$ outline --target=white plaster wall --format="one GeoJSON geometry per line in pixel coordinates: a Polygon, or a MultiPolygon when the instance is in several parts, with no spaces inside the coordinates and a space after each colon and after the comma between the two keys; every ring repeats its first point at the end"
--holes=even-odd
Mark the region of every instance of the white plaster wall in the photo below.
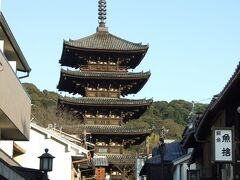
{"type": "MultiPolygon", "coordinates": [[[[186,161],[185,163],[179,164],[177,165],[173,173],[173,180],[187,180],[187,173],[188,167],[186,161]],[[181,165],[181,169],[180,167],[181,165]]],[[[195,168],[196,170],[196,164],[191,164],[190,169],[194,170],[195,168]]]]}
{"type": "Polygon", "coordinates": [[[66,146],[59,142],[38,132],[34,131],[36,130],[31,129],[30,132],[30,138],[29,142],[17,142],[18,145],[23,148],[26,152],[26,153],[22,155],[15,158],[14,159],[22,165],[22,166],[37,169],[39,169],[39,159],[38,157],[42,155],[45,152],[44,149],[47,148],[49,149],[49,153],[56,157],[54,158],[53,163],[53,171],[48,173],[49,177],[49,179],[56,180],[71,180],[71,152],[66,152],[66,146]]]}
{"type": "Polygon", "coordinates": [[[181,166],[177,165],[173,173],[173,180],[180,180],[180,167],[181,166]]]}
{"type": "Polygon", "coordinates": [[[11,157],[13,156],[13,141],[7,141],[3,140],[1,141],[0,142],[0,149],[1,149],[7,154],[11,157]]]}
{"type": "Polygon", "coordinates": [[[187,180],[187,173],[188,167],[186,163],[184,163],[182,164],[181,173],[181,180],[186,179],[187,180]]]}

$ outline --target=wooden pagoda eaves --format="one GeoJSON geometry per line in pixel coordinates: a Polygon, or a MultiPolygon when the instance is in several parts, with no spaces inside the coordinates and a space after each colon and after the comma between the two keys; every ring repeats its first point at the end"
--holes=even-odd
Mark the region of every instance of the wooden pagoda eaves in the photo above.
{"type": "Polygon", "coordinates": [[[84,132],[91,134],[91,142],[95,143],[98,141],[110,142],[110,141],[121,144],[123,143],[125,147],[129,147],[129,145],[138,145],[145,141],[146,137],[151,135],[153,131],[153,129],[145,128],[137,128],[124,126],[110,125],[81,125],[73,126],[69,125],[71,126],[66,126],[64,127],[64,131],[70,132],[76,134],[80,133],[81,134],[84,132]]]}
{"type": "Polygon", "coordinates": [[[99,111],[117,112],[122,114],[121,117],[123,118],[123,122],[125,122],[132,119],[136,119],[140,117],[148,108],[152,103],[154,99],[147,99],[133,100],[122,98],[117,98],[91,97],[71,98],[63,97],[65,98],[61,97],[58,100],[58,107],[64,109],[69,110],[80,115],[84,115],[86,111],[87,112],[94,112],[94,114],[96,114],[98,110],[99,111]]]}
{"type": "Polygon", "coordinates": [[[75,98],[63,97],[58,98],[59,104],[83,106],[92,106],[90,107],[98,106],[102,107],[103,106],[107,106],[114,107],[112,106],[120,107],[124,106],[131,107],[145,107],[143,106],[149,107],[153,101],[153,99],[146,99],[134,100],[122,98],[113,98],[95,97],[87,97],[75,98]]]}
{"type": "Polygon", "coordinates": [[[58,84],[57,89],[61,91],[66,91],[70,93],[76,94],[78,93],[84,96],[86,95],[86,90],[84,89],[88,86],[92,88],[96,88],[99,84],[101,89],[102,87],[101,86],[107,86],[108,90],[110,87],[115,88],[121,88],[120,94],[123,96],[130,94],[135,94],[142,89],[142,88],[148,80],[151,74],[148,70],[148,72],[133,73],[105,72],[89,72],[71,71],[62,69],[61,71],[60,80],[58,84]]]}
{"type": "Polygon", "coordinates": [[[74,40],[64,41],[62,55],[60,61],[59,61],[62,66],[67,66],[77,68],[81,65],[86,65],[88,60],[91,58],[98,60],[98,58],[103,58],[106,60],[110,59],[116,61],[119,59],[124,59],[126,60],[121,62],[121,65],[131,68],[135,68],[141,61],[145,55],[148,49],[149,45],[143,45],[140,43],[134,43],[123,39],[118,37],[111,34],[107,31],[98,31],[92,35],[78,40],[74,40]]]}
{"type": "Polygon", "coordinates": [[[142,43],[134,43],[123,39],[112,34],[107,31],[100,31],[84,38],[82,38],[78,40],[74,40],[64,41],[64,45],[66,46],[73,47],[81,49],[91,50],[89,49],[108,51],[147,51],[148,47],[148,45],[142,45],[142,43]]]}
{"type": "Polygon", "coordinates": [[[86,71],[88,72],[74,71],[61,69],[61,75],[66,76],[77,78],[81,78],[94,79],[94,78],[101,79],[115,79],[113,80],[120,79],[142,79],[149,78],[151,74],[150,71],[144,72],[135,73],[117,72],[96,72],[86,71]]]}
{"type": "Polygon", "coordinates": [[[86,131],[91,133],[92,134],[106,134],[119,135],[117,134],[126,135],[139,135],[137,136],[146,135],[150,135],[153,131],[153,129],[134,128],[132,127],[123,126],[105,125],[83,125],[76,128],[78,128],[77,131],[82,130],[82,131],[86,130],[86,131]]]}

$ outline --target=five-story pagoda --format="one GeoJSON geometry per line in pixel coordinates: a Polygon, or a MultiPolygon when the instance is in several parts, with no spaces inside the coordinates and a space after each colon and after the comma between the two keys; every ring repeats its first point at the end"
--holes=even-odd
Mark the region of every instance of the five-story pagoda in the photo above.
{"type": "Polygon", "coordinates": [[[135,100],[120,98],[132,94],[136,94],[144,85],[150,77],[150,72],[129,73],[129,69],[133,69],[140,64],[148,49],[148,45],[143,45],[140,43],[133,43],[120,38],[109,33],[108,29],[105,25],[106,15],[106,0],[99,0],[99,25],[97,28],[97,32],[87,37],[77,40],[64,41],[62,55],[60,61],[61,66],[71,67],[71,70],[66,68],[61,69],[60,79],[57,87],[59,91],[64,91],[74,94],[78,94],[82,96],[81,98],[59,98],[57,106],[61,109],[66,109],[79,118],[80,124],[77,128],[77,132],[81,131],[90,134],[90,139],[95,145],[95,153],[98,155],[103,155],[107,157],[107,163],[98,165],[96,161],[95,166],[106,166],[106,171],[111,175],[111,179],[126,179],[133,171],[135,156],[126,154],[124,149],[126,149],[131,145],[142,143],[151,132],[150,130],[144,129],[131,128],[124,125],[127,121],[139,118],[152,103],[152,99],[147,100],[145,99],[135,100]]]}

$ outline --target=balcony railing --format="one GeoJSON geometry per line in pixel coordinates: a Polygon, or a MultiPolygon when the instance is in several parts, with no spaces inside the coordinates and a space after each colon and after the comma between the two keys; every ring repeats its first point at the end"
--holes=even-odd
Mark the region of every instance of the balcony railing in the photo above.
{"type": "Polygon", "coordinates": [[[10,66],[5,56],[0,52],[0,119],[1,139],[6,140],[28,140],[29,136],[30,124],[31,101],[27,93],[14,72],[10,66]]]}
{"type": "Polygon", "coordinates": [[[127,68],[124,66],[113,65],[105,64],[92,64],[90,65],[82,65],[80,68],[81,71],[101,71],[116,72],[127,72],[127,68]]]}
{"type": "Polygon", "coordinates": [[[84,117],[84,120],[85,124],[98,125],[121,125],[122,119],[123,118],[119,118],[103,117],[84,117]]]}
{"type": "Polygon", "coordinates": [[[105,90],[107,91],[101,90],[86,90],[86,96],[89,97],[107,97],[116,98],[120,97],[120,91],[115,91],[105,90]]]}
{"type": "Polygon", "coordinates": [[[101,145],[103,146],[96,145],[95,147],[95,151],[96,153],[107,154],[107,153],[114,154],[122,154],[123,152],[123,146],[121,145],[117,146],[119,145],[114,146],[108,145],[101,145]]]}

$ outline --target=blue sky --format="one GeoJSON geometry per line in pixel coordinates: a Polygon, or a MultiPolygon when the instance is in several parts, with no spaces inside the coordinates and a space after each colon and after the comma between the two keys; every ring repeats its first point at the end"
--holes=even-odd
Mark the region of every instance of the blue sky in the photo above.
{"type": "MultiPolygon", "coordinates": [[[[149,80],[142,90],[134,98],[154,98],[154,100],[163,100],[170,101],[174,99],[182,99],[190,101],[197,101],[210,98],[221,91],[233,73],[240,59],[240,0],[232,0],[161,0],[123,0],[119,1],[113,0],[107,0],[107,25],[109,28],[109,32],[120,37],[133,42],[141,42],[150,46],[147,54],[140,65],[133,71],[137,72],[150,70],[152,74],[149,80]]],[[[98,24],[97,17],[97,0],[67,0],[69,1],[53,0],[30,1],[24,0],[19,1],[13,0],[3,0],[2,5],[2,10],[7,21],[32,70],[30,77],[24,80],[25,81],[34,83],[41,90],[45,89],[55,91],[59,79],[60,71],[60,66],[58,62],[61,56],[63,40],[74,39],[78,39],[95,33],[98,24]]]]}

